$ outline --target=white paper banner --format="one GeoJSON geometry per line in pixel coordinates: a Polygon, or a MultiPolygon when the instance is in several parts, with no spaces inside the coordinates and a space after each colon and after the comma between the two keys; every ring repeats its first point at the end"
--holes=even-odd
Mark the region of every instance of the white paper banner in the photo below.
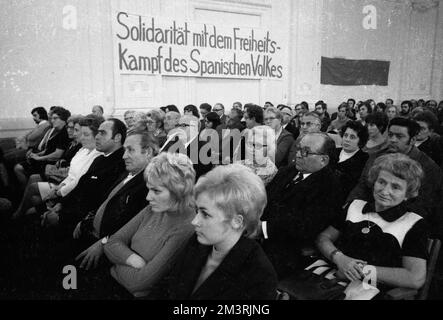
{"type": "Polygon", "coordinates": [[[284,72],[283,61],[284,55],[279,44],[269,31],[254,28],[236,27],[229,28],[205,24],[201,24],[156,17],[148,17],[120,12],[116,12],[113,19],[113,37],[116,68],[120,74],[156,74],[176,76],[253,79],[282,79],[284,72]]]}

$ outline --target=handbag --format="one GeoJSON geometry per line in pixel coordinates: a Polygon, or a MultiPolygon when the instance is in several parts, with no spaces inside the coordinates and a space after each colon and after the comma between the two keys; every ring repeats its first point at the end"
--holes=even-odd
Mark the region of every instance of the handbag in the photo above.
{"type": "Polygon", "coordinates": [[[45,175],[48,181],[53,183],[58,184],[61,182],[68,176],[69,168],[59,168],[54,165],[46,165],[45,170],[45,175]]]}
{"type": "Polygon", "coordinates": [[[306,269],[296,275],[289,278],[285,279],[279,283],[279,290],[288,293],[291,299],[296,300],[343,300],[346,296],[345,291],[346,285],[341,284],[339,280],[335,279],[329,279],[324,276],[331,272],[333,268],[326,264],[321,265],[306,269]],[[319,268],[323,268],[326,267],[326,270],[318,274],[314,272],[319,268]]]}

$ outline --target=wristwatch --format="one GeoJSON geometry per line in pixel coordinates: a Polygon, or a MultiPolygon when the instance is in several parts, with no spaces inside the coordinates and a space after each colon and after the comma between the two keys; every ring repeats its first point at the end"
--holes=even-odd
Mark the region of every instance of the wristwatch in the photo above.
{"type": "Polygon", "coordinates": [[[108,242],[109,237],[107,236],[101,239],[101,244],[104,245],[108,242]]]}
{"type": "Polygon", "coordinates": [[[337,249],[333,250],[329,255],[329,259],[332,263],[333,262],[333,258],[338,254],[343,252],[337,249]]]}

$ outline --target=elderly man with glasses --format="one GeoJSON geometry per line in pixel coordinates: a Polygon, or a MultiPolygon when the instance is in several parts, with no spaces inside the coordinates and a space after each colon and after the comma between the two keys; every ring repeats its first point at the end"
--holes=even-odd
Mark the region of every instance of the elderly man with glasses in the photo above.
{"type": "Polygon", "coordinates": [[[297,143],[295,164],[281,168],[267,188],[268,203],[263,215],[261,227],[263,239],[263,246],[280,277],[285,277],[305,266],[306,260],[305,253],[307,249],[314,247],[314,242],[319,233],[326,227],[340,210],[342,199],[340,183],[333,171],[334,161],[333,153],[335,148],[335,143],[329,136],[323,133],[308,133],[297,143]]]}
{"type": "Polygon", "coordinates": [[[220,103],[216,103],[212,111],[216,112],[219,115],[221,122],[222,125],[226,125],[228,120],[228,118],[225,114],[225,110],[224,105],[220,103]]]}

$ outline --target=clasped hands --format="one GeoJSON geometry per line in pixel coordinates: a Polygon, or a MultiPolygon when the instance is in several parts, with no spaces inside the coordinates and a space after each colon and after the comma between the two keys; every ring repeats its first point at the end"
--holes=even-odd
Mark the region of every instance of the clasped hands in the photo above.
{"type": "Polygon", "coordinates": [[[32,159],[38,161],[42,158],[39,156],[39,155],[32,152],[28,155],[29,160],[30,159],[32,159]]]}
{"type": "Polygon", "coordinates": [[[352,258],[345,255],[341,254],[334,259],[338,269],[337,276],[340,279],[353,281],[362,280],[365,278],[364,268],[367,264],[367,262],[362,260],[352,258]]]}

